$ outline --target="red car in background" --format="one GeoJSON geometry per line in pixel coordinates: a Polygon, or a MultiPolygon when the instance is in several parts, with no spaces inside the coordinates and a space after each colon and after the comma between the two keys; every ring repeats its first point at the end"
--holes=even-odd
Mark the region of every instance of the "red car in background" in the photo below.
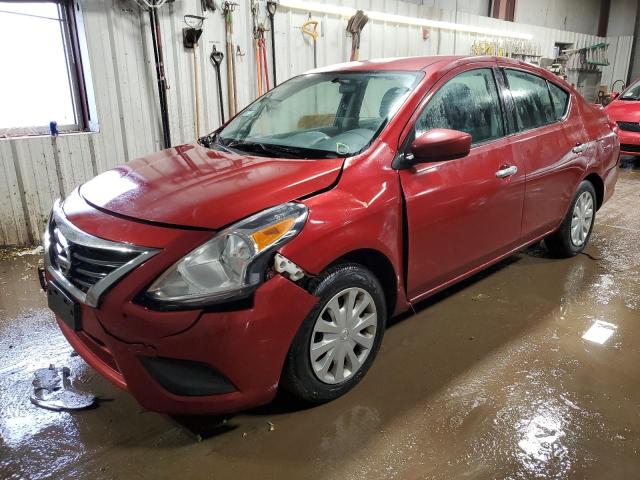
{"type": "Polygon", "coordinates": [[[544,70],[524,63],[496,57],[420,57],[352,63],[319,69],[287,81],[254,102],[223,127],[196,142],[148,155],[95,177],[55,204],[44,236],[47,294],[62,332],[85,361],[117,386],[128,389],[146,409],[174,413],[225,413],[269,402],[281,386],[305,401],[323,403],[344,394],[364,376],[377,354],[388,317],[542,239],[554,256],[572,256],[586,248],[598,208],[612,195],[617,177],[619,140],[605,114],[584,101],[571,86],[544,70]]]}
{"type": "Polygon", "coordinates": [[[616,123],[619,128],[621,154],[625,155],[640,156],[640,80],[637,80],[610,103],[604,109],[610,120],[616,123]]]}

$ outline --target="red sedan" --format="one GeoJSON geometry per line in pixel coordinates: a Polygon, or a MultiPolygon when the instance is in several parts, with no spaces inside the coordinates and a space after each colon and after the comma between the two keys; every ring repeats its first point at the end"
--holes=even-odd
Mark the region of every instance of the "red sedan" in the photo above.
{"type": "Polygon", "coordinates": [[[627,155],[640,156],[640,79],[625,90],[613,101],[605,107],[605,111],[610,119],[618,125],[619,129],[619,134],[621,146],[621,153],[627,155]]]}
{"type": "Polygon", "coordinates": [[[605,113],[589,105],[570,85],[541,69],[519,62],[493,57],[426,57],[352,63],[321,69],[294,78],[267,93],[218,130],[202,139],[141,158],[95,177],[55,205],[44,237],[49,303],[66,338],[89,364],[120,388],[126,388],[147,409],[176,413],[223,413],[270,402],[280,386],[307,402],[326,402],[346,393],[367,373],[379,349],[388,317],[542,239],[554,256],[571,257],[586,248],[598,208],[612,195],[617,177],[619,140],[605,113]]]}

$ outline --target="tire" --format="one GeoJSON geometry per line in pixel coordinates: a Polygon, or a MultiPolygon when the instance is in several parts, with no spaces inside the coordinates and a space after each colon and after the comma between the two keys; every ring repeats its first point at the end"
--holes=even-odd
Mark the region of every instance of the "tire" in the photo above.
{"type": "Polygon", "coordinates": [[[569,209],[563,221],[558,230],[545,239],[545,244],[552,256],[560,258],[569,258],[583,251],[589,241],[595,220],[597,200],[595,190],[591,182],[586,180],[581,182],[579,186],[569,209]],[[583,213],[584,211],[591,212],[590,217],[588,220],[583,213]],[[584,207],[581,214],[580,208],[584,207]],[[580,223],[580,217],[584,220],[580,223]],[[574,222],[574,217],[578,219],[574,222]]]}
{"type": "Polygon", "coordinates": [[[387,315],[384,292],[379,281],[371,272],[359,264],[347,263],[331,267],[319,276],[313,279],[309,286],[309,291],[320,299],[301,325],[293,341],[286,358],[280,385],[294,396],[305,402],[316,404],[327,402],[342,396],[357,384],[367,372],[374,360],[383,338],[387,315]],[[352,324],[335,312],[345,312],[352,298],[355,312],[363,307],[363,312],[356,316],[358,328],[342,328],[352,324]],[[340,376],[340,357],[344,366],[340,376]]]}

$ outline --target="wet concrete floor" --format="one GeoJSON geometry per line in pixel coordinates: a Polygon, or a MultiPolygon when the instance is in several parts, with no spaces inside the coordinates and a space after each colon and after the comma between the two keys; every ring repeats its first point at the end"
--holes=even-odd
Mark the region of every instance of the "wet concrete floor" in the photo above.
{"type": "Polygon", "coordinates": [[[373,479],[377,478],[482,479],[588,478],[601,479],[640,478],[640,208],[640,161],[626,160],[614,198],[598,213],[596,227],[586,253],[569,260],[551,260],[540,247],[528,250],[419,306],[417,314],[392,321],[374,366],[356,390],[333,403],[305,410],[282,398],[271,405],[224,419],[209,417],[179,418],[143,411],[131,397],[108,384],[72,352],[54,324],[35,279],[35,256],[26,256],[0,262],[0,479],[39,478],[182,478],[373,479]],[[109,400],[93,410],[73,413],[48,412],[29,404],[33,371],[51,364],[70,366],[79,379],[81,388],[109,400]]]}

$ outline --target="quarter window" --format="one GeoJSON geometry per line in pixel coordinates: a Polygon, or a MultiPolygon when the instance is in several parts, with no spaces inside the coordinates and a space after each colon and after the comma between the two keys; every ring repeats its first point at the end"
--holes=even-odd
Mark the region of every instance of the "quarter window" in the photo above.
{"type": "Polygon", "coordinates": [[[559,87],[550,82],[548,82],[550,91],[553,101],[554,106],[555,118],[557,120],[561,119],[564,116],[567,109],[569,94],[565,91],[559,87]]]}
{"type": "Polygon", "coordinates": [[[436,92],[416,121],[415,135],[418,136],[431,129],[442,128],[462,131],[470,134],[474,144],[501,137],[504,133],[500,103],[494,78],[491,69],[478,69],[462,73],[450,80],[436,92]]]}
{"type": "Polygon", "coordinates": [[[507,81],[515,103],[517,116],[518,129],[523,130],[538,127],[555,121],[557,117],[550,96],[546,80],[535,75],[519,71],[511,70],[506,70],[507,81]]]}

